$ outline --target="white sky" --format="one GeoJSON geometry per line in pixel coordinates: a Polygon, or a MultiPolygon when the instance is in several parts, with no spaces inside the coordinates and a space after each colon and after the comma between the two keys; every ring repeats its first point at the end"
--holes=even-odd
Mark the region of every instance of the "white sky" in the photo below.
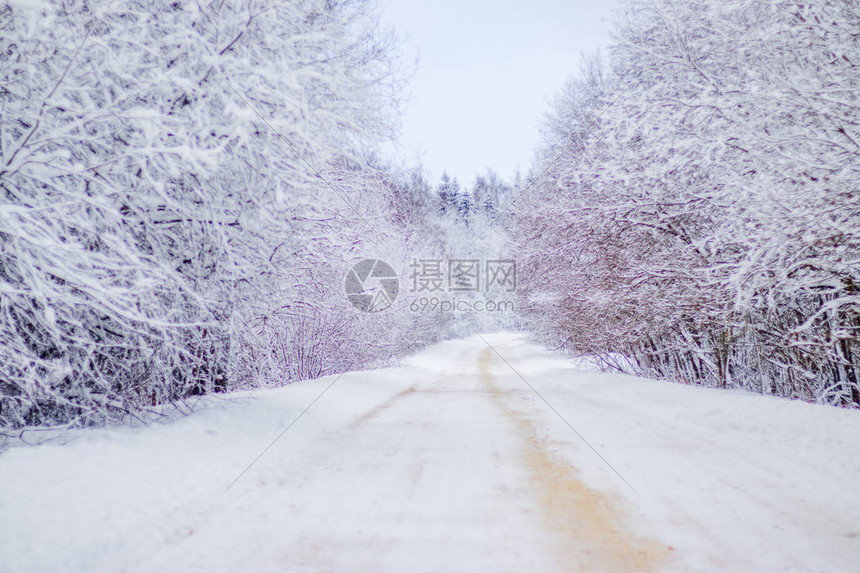
{"type": "Polygon", "coordinates": [[[541,116],[548,108],[547,102],[562,86],[566,78],[577,71],[581,53],[604,47],[608,42],[613,0],[379,0],[385,21],[407,37],[404,54],[419,57],[418,69],[411,83],[411,100],[404,126],[401,155],[407,159],[419,158],[435,182],[445,169],[463,184],[470,184],[475,174],[491,168],[504,177],[512,177],[518,167],[526,173],[538,138],[538,127],[541,116]]]}

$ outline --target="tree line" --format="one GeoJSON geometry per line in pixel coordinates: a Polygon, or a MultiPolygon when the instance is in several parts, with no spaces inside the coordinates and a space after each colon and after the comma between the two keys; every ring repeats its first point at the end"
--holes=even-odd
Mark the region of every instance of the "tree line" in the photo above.
{"type": "Polygon", "coordinates": [[[624,0],[618,14],[612,46],[603,54],[585,58],[580,72],[558,95],[546,120],[539,162],[532,169],[533,186],[516,201],[513,238],[521,268],[524,310],[530,327],[554,345],[600,357],[607,365],[684,383],[737,388],[835,405],[860,407],[860,52],[860,5],[852,0],[697,0],[688,2],[624,0]]]}
{"type": "Polygon", "coordinates": [[[355,311],[344,296],[344,277],[354,262],[375,256],[403,266],[413,250],[440,254],[446,249],[428,200],[374,157],[378,144],[397,134],[405,72],[399,66],[393,36],[381,27],[370,3],[360,0],[209,3],[65,0],[45,3],[8,2],[0,11],[0,427],[77,426],[147,417],[168,403],[181,410],[188,397],[239,388],[286,383],[380,363],[439,338],[444,330],[443,318],[420,318],[403,311],[371,316],[355,311]]]}

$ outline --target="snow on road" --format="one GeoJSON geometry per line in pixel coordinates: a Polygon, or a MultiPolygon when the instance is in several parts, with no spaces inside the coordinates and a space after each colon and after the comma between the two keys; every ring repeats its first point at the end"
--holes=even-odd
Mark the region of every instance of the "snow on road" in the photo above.
{"type": "Polygon", "coordinates": [[[857,571],[860,554],[860,413],[734,392],[708,390],[576,369],[572,362],[527,343],[518,335],[498,334],[472,338],[436,345],[397,368],[345,374],[229,489],[224,488],[335,379],[328,378],[279,389],[208,398],[193,416],[146,428],[117,428],[76,432],[71,443],[12,449],[0,455],[0,572],[370,571],[857,571]]]}

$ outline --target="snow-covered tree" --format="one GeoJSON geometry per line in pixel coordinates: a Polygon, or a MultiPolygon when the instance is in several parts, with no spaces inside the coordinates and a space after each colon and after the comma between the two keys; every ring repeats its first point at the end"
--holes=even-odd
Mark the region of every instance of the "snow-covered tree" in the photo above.
{"type": "Polygon", "coordinates": [[[679,2],[655,0],[624,2],[607,64],[593,59],[560,96],[547,123],[547,139],[534,173],[547,172],[518,209],[519,256],[544,273],[531,272],[525,301],[537,329],[578,351],[600,354],[610,360],[621,354],[645,374],[722,386],[734,386],[834,404],[860,405],[858,384],[860,316],[856,287],[860,261],[857,176],[860,165],[857,62],[860,58],[858,5],[847,0],[818,0],[806,3],[751,0],[679,2]]]}
{"type": "Polygon", "coordinates": [[[372,8],[364,0],[290,0],[276,4],[249,0],[202,5],[191,2],[155,4],[132,0],[107,2],[61,1],[37,3],[15,1],[0,10],[0,425],[79,424],[129,416],[157,404],[250,383],[278,382],[338,371],[415,347],[415,339],[402,336],[412,317],[357,321],[353,309],[344,308],[343,278],[350,261],[407,243],[406,206],[400,204],[382,170],[368,166],[367,151],[397,128],[400,78],[389,35],[378,27],[372,8]]]}

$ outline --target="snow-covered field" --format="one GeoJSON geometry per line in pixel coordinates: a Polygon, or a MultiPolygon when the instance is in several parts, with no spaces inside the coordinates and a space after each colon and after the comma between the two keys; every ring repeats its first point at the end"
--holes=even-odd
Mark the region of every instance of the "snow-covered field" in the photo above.
{"type": "Polygon", "coordinates": [[[586,371],[511,334],[484,335],[495,351],[479,337],[436,345],[397,368],[343,375],[230,489],[226,489],[259,453],[333,381],[333,377],[274,390],[207,399],[199,412],[168,424],[77,432],[69,443],[14,448],[0,455],[0,572],[368,571],[857,571],[860,553],[860,413],[735,392],[716,391],[586,371]],[[513,366],[553,407],[548,406],[509,366],[513,366]]]}

